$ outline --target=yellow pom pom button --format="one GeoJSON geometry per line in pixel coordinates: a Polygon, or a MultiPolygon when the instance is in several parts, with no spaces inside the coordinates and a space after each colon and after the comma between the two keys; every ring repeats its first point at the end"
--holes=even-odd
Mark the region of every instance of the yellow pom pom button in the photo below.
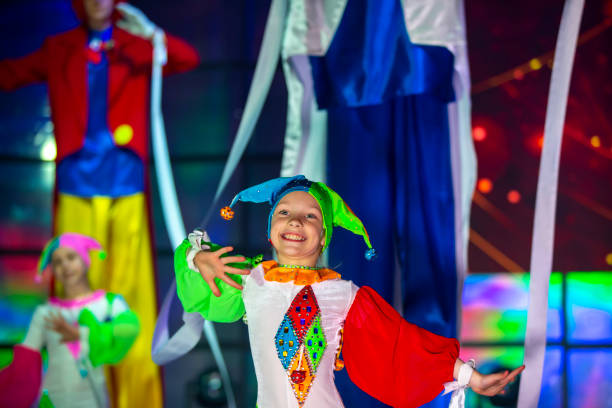
{"type": "Polygon", "coordinates": [[[121,146],[128,144],[132,140],[133,136],[133,129],[130,125],[126,124],[122,124],[115,129],[113,136],[116,144],[121,146]]]}

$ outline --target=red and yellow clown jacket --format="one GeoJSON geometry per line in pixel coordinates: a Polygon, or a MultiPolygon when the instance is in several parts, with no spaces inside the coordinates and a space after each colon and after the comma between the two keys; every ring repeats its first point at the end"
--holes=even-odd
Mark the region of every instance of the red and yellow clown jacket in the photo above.
{"type": "MultiPolygon", "coordinates": [[[[69,31],[48,37],[41,48],[24,57],[0,61],[0,89],[8,91],[26,85],[44,82],[48,83],[51,112],[57,147],[57,162],[82,148],[87,128],[88,102],[87,88],[88,36],[87,28],[82,25],[69,31]]],[[[133,35],[114,25],[112,33],[112,46],[106,53],[109,63],[108,104],[108,126],[116,145],[131,148],[145,163],[148,158],[148,143],[149,93],[152,58],[152,45],[150,41],[133,35]]],[[[199,64],[199,57],[194,48],[179,38],[166,34],[168,61],[163,71],[165,75],[191,70],[199,64]]]]}

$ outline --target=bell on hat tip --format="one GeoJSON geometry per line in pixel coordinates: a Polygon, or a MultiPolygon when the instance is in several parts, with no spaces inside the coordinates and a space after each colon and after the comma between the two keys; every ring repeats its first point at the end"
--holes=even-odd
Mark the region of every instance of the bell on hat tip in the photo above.
{"type": "Polygon", "coordinates": [[[226,220],[230,220],[233,219],[234,215],[234,211],[229,206],[225,206],[220,210],[220,214],[222,218],[226,220]]]}
{"type": "Polygon", "coordinates": [[[375,258],[377,254],[375,249],[373,248],[366,250],[365,254],[365,258],[369,261],[370,261],[375,258]]]}

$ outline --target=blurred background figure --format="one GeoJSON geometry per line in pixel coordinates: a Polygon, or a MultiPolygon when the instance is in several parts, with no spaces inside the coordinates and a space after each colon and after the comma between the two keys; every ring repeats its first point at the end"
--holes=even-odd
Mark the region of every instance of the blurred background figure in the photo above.
{"type": "Polygon", "coordinates": [[[38,268],[40,275],[49,267],[64,293],[62,297],[50,297],[47,303],[39,306],[35,311],[26,336],[22,343],[15,346],[12,364],[0,372],[0,407],[31,407],[35,401],[40,400],[40,407],[109,407],[109,402],[104,370],[105,364],[116,364],[122,360],[133,344],[139,332],[138,318],[129,308],[122,296],[102,290],[92,290],[87,274],[91,263],[91,251],[102,259],[106,256],[99,243],[91,238],[80,234],[66,233],[52,239],[43,250],[38,268]],[[49,363],[41,386],[42,360],[41,355],[43,348],[48,352],[49,363]]]}
{"type": "MultiPolygon", "coordinates": [[[[150,358],[150,344],[157,310],[156,291],[149,208],[147,166],[149,158],[149,93],[152,57],[151,38],[156,28],[139,10],[124,4],[120,12],[115,0],[73,0],[72,6],[80,23],[77,27],[62,33],[47,37],[39,49],[25,56],[0,61],[0,88],[7,90],[45,81],[48,85],[51,114],[57,148],[53,233],[76,232],[93,236],[107,249],[109,262],[104,264],[93,261],[89,278],[93,288],[122,293],[141,318],[142,334],[123,363],[108,370],[111,399],[115,407],[146,406],[160,407],[163,403],[160,371],[150,358]]],[[[200,62],[196,51],[184,41],[170,35],[165,35],[169,57],[163,73],[183,72],[193,68],[200,62]]]]}

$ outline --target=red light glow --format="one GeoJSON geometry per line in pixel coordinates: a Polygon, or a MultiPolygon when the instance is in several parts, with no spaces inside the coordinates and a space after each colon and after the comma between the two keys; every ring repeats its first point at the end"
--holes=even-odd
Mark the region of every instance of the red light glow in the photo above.
{"type": "Polygon", "coordinates": [[[507,199],[510,203],[515,204],[517,204],[521,199],[521,195],[518,191],[514,190],[510,190],[507,195],[507,199]]]}
{"type": "Polygon", "coordinates": [[[472,131],[472,135],[474,140],[477,141],[482,141],[486,138],[487,134],[487,132],[485,128],[481,126],[475,126],[472,131]]]}
{"type": "Polygon", "coordinates": [[[514,70],[513,73],[514,78],[518,80],[522,80],[524,78],[524,74],[526,74],[519,68],[518,68],[514,70]]]}
{"type": "Polygon", "coordinates": [[[492,191],[493,185],[492,181],[487,178],[483,178],[478,181],[477,186],[478,190],[483,194],[487,194],[492,191]]]}

